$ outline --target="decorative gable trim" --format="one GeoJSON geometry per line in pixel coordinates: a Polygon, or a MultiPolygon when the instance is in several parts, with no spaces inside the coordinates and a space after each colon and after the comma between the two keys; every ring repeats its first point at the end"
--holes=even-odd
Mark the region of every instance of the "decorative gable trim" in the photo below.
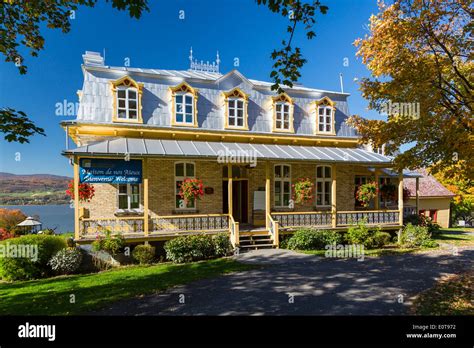
{"type": "Polygon", "coordinates": [[[127,75],[115,80],[108,82],[110,83],[113,99],[113,110],[112,121],[120,123],[134,123],[143,124],[142,113],[142,97],[144,84],[136,82],[134,79],[127,75]],[[137,92],[137,120],[123,119],[118,118],[117,92],[117,88],[121,86],[130,87],[136,88],[137,92]]]}

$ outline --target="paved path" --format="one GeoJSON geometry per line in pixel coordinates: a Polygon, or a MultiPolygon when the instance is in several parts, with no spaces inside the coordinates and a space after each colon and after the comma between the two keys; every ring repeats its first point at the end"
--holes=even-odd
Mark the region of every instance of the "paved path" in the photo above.
{"type": "Polygon", "coordinates": [[[446,250],[423,253],[397,255],[374,258],[367,257],[361,262],[354,259],[325,259],[320,257],[300,254],[285,250],[264,250],[248,252],[235,257],[240,261],[259,264],[264,266],[255,270],[230,274],[211,279],[197,281],[186,285],[175,287],[164,292],[118,302],[109,307],[92,314],[117,315],[366,315],[406,314],[413,295],[433,286],[436,280],[445,275],[473,268],[474,248],[459,248],[457,257],[446,250]],[[180,303],[183,294],[185,303],[180,303]],[[397,301],[403,297],[403,303],[397,301]]]}

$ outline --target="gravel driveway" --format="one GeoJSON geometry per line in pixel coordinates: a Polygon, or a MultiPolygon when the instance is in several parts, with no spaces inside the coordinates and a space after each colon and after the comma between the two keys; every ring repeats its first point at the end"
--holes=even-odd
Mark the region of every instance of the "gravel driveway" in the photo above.
{"type": "Polygon", "coordinates": [[[200,280],[186,285],[175,287],[164,292],[121,301],[93,314],[108,315],[374,315],[405,314],[414,295],[433,286],[436,280],[445,275],[459,272],[466,269],[472,269],[474,252],[472,248],[459,248],[456,256],[448,250],[378,257],[366,257],[364,261],[353,259],[326,259],[321,257],[300,254],[286,250],[266,250],[254,251],[235,256],[236,260],[262,265],[258,269],[230,274],[211,279],[200,280]]]}

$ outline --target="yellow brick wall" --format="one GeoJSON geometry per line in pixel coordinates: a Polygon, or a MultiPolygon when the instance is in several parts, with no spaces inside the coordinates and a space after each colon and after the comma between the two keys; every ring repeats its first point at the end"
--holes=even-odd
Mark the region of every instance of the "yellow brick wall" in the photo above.
{"type": "MultiPolygon", "coordinates": [[[[419,198],[419,210],[438,210],[437,215],[437,222],[441,227],[445,228],[449,227],[450,203],[451,198],[448,197],[444,198],[419,198]]],[[[409,199],[408,205],[412,206],[416,206],[416,199],[409,199]]]]}

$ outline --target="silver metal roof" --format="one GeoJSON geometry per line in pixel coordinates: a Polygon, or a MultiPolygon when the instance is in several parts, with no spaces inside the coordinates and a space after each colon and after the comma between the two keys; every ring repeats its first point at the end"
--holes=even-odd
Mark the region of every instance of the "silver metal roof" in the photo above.
{"type": "Polygon", "coordinates": [[[226,142],[212,142],[181,140],[144,139],[132,138],[118,138],[94,143],[62,152],[66,155],[118,155],[123,156],[123,154],[163,157],[211,158],[222,156],[254,156],[258,159],[315,161],[330,162],[376,164],[392,164],[392,158],[357,148],[320,147],[310,146],[265,144],[234,143],[226,142]]]}

